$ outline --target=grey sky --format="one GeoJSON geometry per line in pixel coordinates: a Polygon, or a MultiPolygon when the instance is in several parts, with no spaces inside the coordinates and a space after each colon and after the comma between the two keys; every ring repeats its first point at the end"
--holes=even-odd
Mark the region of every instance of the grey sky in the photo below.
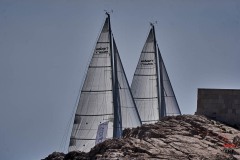
{"type": "Polygon", "coordinates": [[[149,22],[157,21],[156,30],[157,40],[180,107],[183,114],[192,114],[196,111],[197,93],[197,88],[227,88],[240,89],[240,83],[240,0],[171,0],[130,0],[126,1],[106,0],[43,0],[39,1],[33,0],[0,0],[0,110],[0,158],[7,160],[35,160],[43,158],[52,152],[59,149],[61,141],[75,105],[79,90],[91,55],[97,38],[105,18],[104,11],[113,9],[111,16],[112,29],[128,79],[130,83],[139,57],[150,27],[149,22]]]}

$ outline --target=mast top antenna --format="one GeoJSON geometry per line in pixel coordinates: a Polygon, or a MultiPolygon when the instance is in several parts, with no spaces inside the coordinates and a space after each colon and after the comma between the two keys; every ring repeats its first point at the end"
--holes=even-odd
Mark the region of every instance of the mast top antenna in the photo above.
{"type": "Polygon", "coordinates": [[[103,11],[108,15],[111,13],[113,13],[113,12],[112,8],[110,11],[106,10],[103,11]]]}
{"type": "Polygon", "coordinates": [[[157,22],[157,21],[153,22],[150,22],[150,25],[153,26],[158,23],[157,22]]]}

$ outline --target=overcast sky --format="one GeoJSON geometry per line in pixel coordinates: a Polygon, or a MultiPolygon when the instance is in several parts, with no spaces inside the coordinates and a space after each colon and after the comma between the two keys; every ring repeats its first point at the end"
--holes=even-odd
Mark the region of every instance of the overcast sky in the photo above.
{"type": "Polygon", "coordinates": [[[143,46],[150,28],[149,22],[157,22],[155,27],[157,40],[181,110],[183,114],[194,114],[197,106],[197,88],[223,88],[240,89],[240,0],[234,0],[124,0],[85,0],[0,0],[0,125],[0,157],[4,160],[35,160],[43,158],[54,151],[62,151],[64,147],[61,143],[73,111],[89,60],[105,18],[105,10],[113,10],[111,17],[112,29],[123,64],[130,84],[143,46]]]}

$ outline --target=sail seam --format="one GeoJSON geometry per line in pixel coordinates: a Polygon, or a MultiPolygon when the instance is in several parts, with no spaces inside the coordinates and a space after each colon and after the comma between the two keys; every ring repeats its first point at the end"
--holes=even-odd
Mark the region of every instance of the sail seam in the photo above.
{"type": "Polygon", "coordinates": [[[76,116],[101,116],[110,115],[114,115],[112,114],[102,114],[90,115],[84,115],[76,114],[76,116]]]}
{"type": "Polygon", "coordinates": [[[150,69],[154,69],[156,67],[152,67],[148,66],[149,67],[143,66],[145,67],[138,67],[135,69],[141,70],[139,69],[144,69],[149,70],[150,69]]]}
{"type": "Polygon", "coordinates": [[[101,68],[110,67],[112,66],[89,66],[89,68],[101,68]]]}
{"type": "Polygon", "coordinates": [[[90,90],[88,91],[84,90],[80,91],[83,92],[109,92],[113,90],[90,90]]]}
{"type": "Polygon", "coordinates": [[[111,43],[109,42],[96,42],[99,43],[111,43]]]}
{"type": "Polygon", "coordinates": [[[141,52],[144,53],[156,53],[154,52],[141,52]]]}
{"type": "Polygon", "coordinates": [[[147,75],[141,74],[134,74],[134,76],[151,76],[156,76],[156,74],[152,74],[152,75],[151,74],[147,75]]]}
{"type": "Polygon", "coordinates": [[[133,98],[136,99],[154,99],[159,97],[150,97],[148,98],[133,98]]]}

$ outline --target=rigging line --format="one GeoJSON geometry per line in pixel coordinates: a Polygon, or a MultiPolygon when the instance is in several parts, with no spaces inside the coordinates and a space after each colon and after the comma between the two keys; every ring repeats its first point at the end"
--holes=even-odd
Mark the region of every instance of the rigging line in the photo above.
{"type": "MultiPolygon", "coordinates": [[[[67,144],[68,136],[70,131],[71,121],[72,123],[72,118],[70,118],[67,125],[68,126],[66,131],[65,134],[66,132],[65,136],[66,134],[63,146],[64,147],[63,150],[66,150],[67,145],[65,144],[67,144]]],[[[73,114],[75,113],[71,113],[73,114]]],[[[74,115],[72,115],[72,116],[73,116],[74,115]]]]}
{"type": "Polygon", "coordinates": [[[76,99],[74,107],[72,109],[71,115],[68,121],[66,129],[65,129],[61,144],[60,145],[60,151],[62,148],[64,152],[65,151],[67,146],[66,146],[68,139],[69,133],[69,131],[71,135],[71,133],[70,126],[71,128],[71,123],[74,119],[74,114],[77,108],[78,102],[80,98],[81,89],[83,85],[83,82],[86,80],[83,80],[81,85],[78,90],[78,92],[77,99],[76,99]]]}
{"type": "Polygon", "coordinates": [[[60,145],[59,150],[65,151],[66,150],[66,146],[68,138],[68,137],[70,130],[71,123],[74,116],[75,110],[76,107],[74,106],[72,110],[72,112],[67,124],[67,127],[65,129],[64,134],[62,138],[61,144],[60,145]]]}
{"type": "MultiPolygon", "coordinates": [[[[64,131],[64,133],[62,139],[60,143],[59,148],[58,150],[63,151],[65,150],[65,145],[66,137],[68,136],[65,136],[67,131],[67,127],[66,127],[64,131]]],[[[69,125],[69,121],[68,120],[67,126],[69,125]]]]}
{"type": "Polygon", "coordinates": [[[101,116],[112,115],[114,114],[102,114],[90,115],[82,115],[76,114],[76,116],[101,116]]]}

